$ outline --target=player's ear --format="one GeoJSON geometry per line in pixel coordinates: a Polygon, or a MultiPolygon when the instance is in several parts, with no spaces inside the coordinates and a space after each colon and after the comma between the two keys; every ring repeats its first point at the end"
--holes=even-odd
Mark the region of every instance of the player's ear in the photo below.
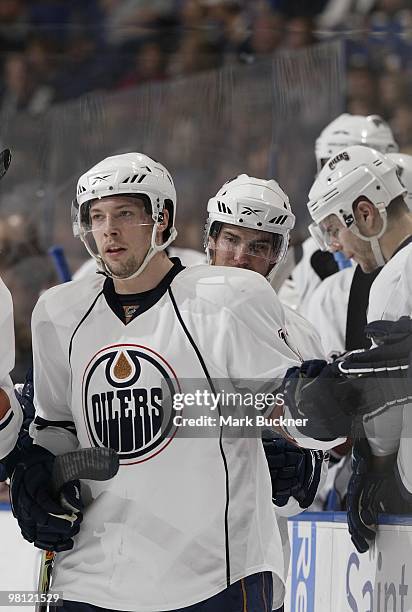
{"type": "Polygon", "coordinates": [[[169,212],[166,207],[164,207],[163,212],[163,216],[162,221],[157,224],[156,242],[157,244],[161,244],[165,241],[163,237],[163,234],[168,227],[169,223],[169,212]]]}
{"type": "Polygon", "coordinates": [[[372,235],[380,229],[379,225],[381,221],[378,211],[371,201],[361,196],[354,204],[354,214],[356,223],[361,233],[365,235],[372,235]]]}

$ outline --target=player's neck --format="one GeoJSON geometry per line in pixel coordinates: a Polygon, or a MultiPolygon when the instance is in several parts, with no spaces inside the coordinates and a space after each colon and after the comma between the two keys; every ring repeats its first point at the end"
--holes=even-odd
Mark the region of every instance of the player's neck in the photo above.
{"type": "Polygon", "coordinates": [[[386,261],[390,259],[404,241],[412,235],[412,215],[409,213],[405,213],[391,223],[391,225],[379,241],[383,255],[386,261]]]}
{"type": "Polygon", "coordinates": [[[173,266],[172,262],[164,252],[159,252],[150,260],[143,272],[136,277],[135,278],[122,280],[118,279],[113,279],[114,287],[117,294],[128,294],[141,293],[155,288],[166,275],[173,266]]]}

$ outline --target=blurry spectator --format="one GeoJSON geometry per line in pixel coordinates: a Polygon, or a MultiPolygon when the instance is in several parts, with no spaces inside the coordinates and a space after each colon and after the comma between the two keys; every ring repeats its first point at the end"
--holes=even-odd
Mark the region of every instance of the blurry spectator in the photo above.
{"type": "Polygon", "coordinates": [[[165,78],[166,74],[166,58],[159,43],[154,40],[152,41],[149,40],[141,44],[138,48],[132,60],[133,68],[118,82],[118,87],[123,88],[134,86],[150,81],[161,80],[165,78]]]}
{"type": "Polygon", "coordinates": [[[254,56],[258,56],[270,54],[280,47],[283,39],[285,24],[285,18],[279,13],[270,12],[268,10],[258,14],[254,20],[252,27],[252,32],[250,38],[244,46],[243,51],[254,56]]]}
{"type": "Polygon", "coordinates": [[[347,110],[349,113],[366,115],[371,114],[381,114],[382,112],[379,104],[378,87],[377,78],[370,68],[365,67],[363,68],[349,68],[347,75],[347,97],[348,95],[347,110]]]}
{"type": "Polygon", "coordinates": [[[0,248],[1,254],[0,263],[0,267],[2,271],[15,265],[25,258],[43,254],[44,250],[41,246],[37,228],[35,222],[27,218],[27,215],[18,212],[0,217],[0,248]]]}
{"type": "Polygon", "coordinates": [[[13,296],[15,329],[16,355],[16,365],[12,373],[13,381],[23,381],[31,362],[31,343],[30,320],[33,307],[42,291],[57,283],[53,266],[48,255],[38,256],[28,257],[22,260],[2,273],[2,277],[7,284],[13,296]]]}
{"type": "Polygon", "coordinates": [[[410,0],[376,0],[374,8],[375,11],[381,11],[389,17],[395,15],[399,11],[407,8],[411,8],[410,0]]]}
{"type": "Polygon", "coordinates": [[[286,35],[284,41],[284,45],[286,48],[293,49],[303,48],[313,44],[316,40],[313,33],[313,23],[310,17],[301,16],[289,19],[286,26],[286,35]]]}
{"type": "Polygon", "coordinates": [[[394,110],[393,118],[391,122],[391,126],[394,132],[395,138],[399,145],[401,151],[411,154],[412,142],[412,106],[410,102],[410,96],[409,99],[409,105],[405,100],[405,103],[401,104],[396,108],[394,110]]]}
{"type": "Polygon", "coordinates": [[[59,100],[63,100],[77,97],[93,89],[106,88],[113,86],[112,77],[113,72],[112,59],[110,55],[106,53],[104,49],[99,49],[95,39],[94,39],[85,31],[78,30],[71,38],[68,44],[65,54],[62,69],[55,82],[57,96],[59,100]]]}
{"type": "Polygon", "coordinates": [[[179,8],[179,16],[182,29],[201,27],[206,17],[207,11],[207,4],[201,0],[181,0],[179,8]]]}
{"type": "Polygon", "coordinates": [[[17,112],[23,110],[35,115],[43,112],[48,108],[54,97],[54,91],[49,85],[40,85],[36,82],[34,74],[32,74],[26,58],[23,53],[14,53],[6,57],[3,70],[4,88],[2,93],[1,106],[1,114],[3,118],[8,118],[17,112]]]}
{"type": "Polygon", "coordinates": [[[193,74],[193,73],[218,67],[221,63],[221,54],[218,47],[209,42],[206,34],[201,31],[191,31],[184,35],[179,48],[170,61],[169,72],[171,76],[177,76],[193,74]]]}
{"type": "Polygon", "coordinates": [[[29,26],[27,14],[26,3],[22,0],[0,0],[0,44],[2,49],[10,52],[20,50],[23,48],[29,30],[29,26]]]}
{"type": "Polygon", "coordinates": [[[382,112],[385,116],[390,116],[398,106],[398,105],[407,100],[408,92],[407,83],[403,74],[399,73],[383,73],[378,82],[379,91],[378,98],[380,101],[382,112]]]}
{"type": "Polygon", "coordinates": [[[61,60],[61,50],[57,44],[46,38],[45,39],[33,36],[28,41],[26,48],[25,55],[30,72],[32,76],[38,84],[47,85],[54,90],[54,84],[59,66],[59,60],[61,60]]]}
{"type": "Polygon", "coordinates": [[[71,3],[65,2],[61,0],[32,0],[28,4],[30,22],[34,30],[39,29],[42,33],[42,38],[46,37],[48,39],[62,42],[66,39],[71,22],[73,18],[71,3]]]}
{"type": "Polygon", "coordinates": [[[249,21],[247,13],[244,9],[240,0],[200,0],[202,6],[206,8],[206,13],[204,17],[204,25],[209,33],[210,41],[219,45],[226,55],[236,55],[246,41],[249,35],[248,29],[249,21]]]}

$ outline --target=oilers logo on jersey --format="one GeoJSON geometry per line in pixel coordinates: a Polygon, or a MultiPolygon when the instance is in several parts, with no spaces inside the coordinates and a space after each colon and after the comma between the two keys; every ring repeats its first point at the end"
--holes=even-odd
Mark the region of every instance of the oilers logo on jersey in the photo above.
{"type": "Polygon", "coordinates": [[[180,389],[178,381],[172,368],[163,358],[150,348],[133,344],[120,344],[105,347],[93,356],[86,368],[83,378],[82,389],[83,409],[88,435],[92,445],[111,447],[119,453],[121,464],[137,463],[148,460],[163,450],[172,440],[177,430],[173,423],[174,411],[170,400],[180,389]]]}

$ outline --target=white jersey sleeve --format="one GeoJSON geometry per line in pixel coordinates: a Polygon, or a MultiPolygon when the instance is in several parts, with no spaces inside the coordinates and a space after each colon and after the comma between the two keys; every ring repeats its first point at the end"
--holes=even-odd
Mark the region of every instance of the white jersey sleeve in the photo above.
{"type": "Polygon", "coordinates": [[[32,345],[33,349],[34,401],[36,411],[35,426],[30,429],[36,443],[56,454],[62,454],[76,449],[78,445],[76,434],[76,429],[70,404],[71,400],[71,387],[69,357],[69,346],[62,343],[59,327],[59,311],[55,312],[51,318],[46,298],[53,294],[58,287],[50,290],[39,298],[32,315],[32,345]]]}
{"type": "MultiPolygon", "coordinates": [[[[287,369],[300,363],[298,357],[285,340],[285,327],[286,323],[284,310],[274,290],[263,277],[254,278],[255,299],[242,299],[231,305],[227,313],[232,322],[227,327],[234,330],[228,339],[230,348],[229,361],[232,365],[230,371],[231,378],[240,379],[246,375],[249,379],[275,380],[282,381],[287,369]],[[259,351],[250,349],[257,346],[261,347],[259,351]],[[236,355],[243,355],[243,359],[239,360],[236,355]],[[238,370],[241,365],[242,371],[238,370]]],[[[257,277],[257,273],[250,273],[257,277]]]]}
{"type": "MultiPolygon", "coordinates": [[[[410,243],[393,256],[383,268],[371,286],[368,313],[368,322],[379,320],[396,320],[405,315],[412,316],[412,243],[410,243]]],[[[412,494],[412,446],[411,442],[412,420],[412,405],[408,404],[404,406],[397,406],[364,423],[364,427],[374,455],[381,456],[389,455],[397,452],[398,470],[406,487],[412,494]]]]}
{"type": "Polygon", "coordinates": [[[338,354],[345,351],[345,343],[348,305],[350,289],[355,269],[355,266],[351,266],[336,273],[327,278],[317,287],[309,298],[306,310],[306,317],[314,326],[318,330],[326,355],[338,354]]]}
{"type": "Polygon", "coordinates": [[[321,280],[314,270],[311,264],[311,258],[313,254],[318,248],[313,238],[309,237],[302,243],[303,253],[302,258],[295,267],[291,275],[291,279],[283,284],[279,291],[280,300],[297,309],[301,314],[306,315],[306,307],[309,298],[317,287],[321,284],[321,280]]]}
{"type": "Polygon", "coordinates": [[[287,305],[283,304],[287,332],[292,348],[295,348],[297,352],[303,360],[318,359],[325,359],[325,353],[320,336],[312,323],[287,305]]]}
{"type": "Polygon", "coordinates": [[[0,336],[1,340],[0,361],[0,388],[5,395],[2,394],[1,398],[3,405],[2,415],[0,419],[0,458],[6,456],[13,448],[16,442],[18,433],[20,429],[22,421],[22,411],[14,393],[12,382],[9,375],[14,366],[15,355],[14,340],[13,305],[11,295],[4,283],[0,278],[0,336]]]}

